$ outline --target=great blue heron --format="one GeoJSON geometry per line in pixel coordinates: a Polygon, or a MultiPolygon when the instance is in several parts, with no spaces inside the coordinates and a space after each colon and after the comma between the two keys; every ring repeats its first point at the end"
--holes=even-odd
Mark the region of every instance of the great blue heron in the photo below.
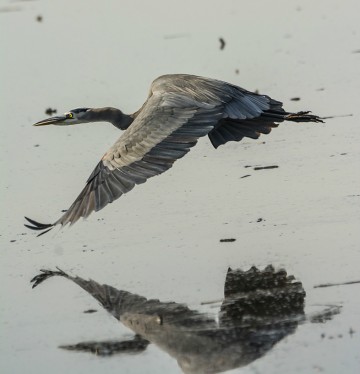
{"type": "Polygon", "coordinates": [[[58,220],[51,224],[43,224],[25,217],[30,224],[25,226],[31,229],[43,231],[40,236],[58,225],[74,224],[80,217],[88,217],[92,211],[98,211],[132,189],[137,184],[143,183],[149,178],[162,173],[169,169],[176,160],[184,156],[197,142],[198,138],[207,135],[215,148],[229,141],[239,141],[244,137],[256,139],[262,134],[268,134],[278,123],[286,120],[297,122],[323,122],[320,117],[305,112],[289,113],[282,108],[282,103],[267,96],[253,93],[232,84],[217,80],[196,76],[181,74],[161,76],[153,81],[148,98],[141,108],[133,114],[128,115],[116,108],[78,108],[59,116],[49,118],[34,124],[35,126],[52,125],[71,125],[82,123],[99,121],[112,123],[115,127],[126,131],[104,155],[88,179],[85,187],[68,210],[58,220]]]}

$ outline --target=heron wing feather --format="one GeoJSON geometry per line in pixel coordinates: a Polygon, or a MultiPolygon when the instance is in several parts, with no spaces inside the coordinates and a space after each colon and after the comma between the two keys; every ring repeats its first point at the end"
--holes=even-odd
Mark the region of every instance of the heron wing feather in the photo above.
{"type": "Polygon", "coordinates": [[[149,97],[146,104],[131,125],[107,152],[91,174],[84,189],[68,210],[55,224],[67,225],[75,223],[80,217],[86,217],[93,211],[98,211],[132,189],[137,184],[144,183],[147,179],[160,174],[171,168],[174,162],[182,157],[197,143],[197,139],[208,134],[216,125],[223,115],[223,105],[210,105],[192,100],[182,101],[182,97],[175,98],[167,93],[155,93],[149,97]]]}
{"type": "Polygon", "coordinates": [[[151,92],[172,92],[173,95],[170,100],[175,100],[181,95],[185,95],[189,101],[190,99],[202,102],[205,105],[214,106],[223,105],[223,117],[209,133],[209,139],[215,148],[230,141],[239,141],[245,137],[257,139],[261,133],[268,134],[272,128],[277,127],[277,123],[284,121],[287,114],[282,107],[282,103],[273,99],[266,95],[262,95],[250,92],[242,88],[222,81],[183,74],[177,75],[165,75],[158,78],[152,84],[151,92]]]}

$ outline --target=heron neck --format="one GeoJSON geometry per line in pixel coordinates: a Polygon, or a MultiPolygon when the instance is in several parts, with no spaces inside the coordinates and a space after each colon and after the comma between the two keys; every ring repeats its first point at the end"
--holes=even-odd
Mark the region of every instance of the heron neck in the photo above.
{"type": "Polygon", "coordinates": [[[92,109],[92,121],[97,122],[101,121],[102,122],[110,122],[116,127],[123,130],[127,129],[132,122],[134,118],[129,115],[123,113],[118,109],[110,107],[104,108],[92,109]]]}

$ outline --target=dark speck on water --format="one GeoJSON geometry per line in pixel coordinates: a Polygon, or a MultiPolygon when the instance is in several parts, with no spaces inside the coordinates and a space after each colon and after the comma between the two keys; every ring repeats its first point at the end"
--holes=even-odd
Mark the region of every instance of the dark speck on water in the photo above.
{"type": "Polygon", "coordinates": [[[352,280],[354,281],[350,281],[335,283],[328,283],[316,285],[315,284],[314,288],[322,288],[326,287],[341,286],[346,285],[359,284],[360,282],[360,280],[352,280]]]}
{"type": "Polygon", "coordinates": [[[234,238],[223,238],[225,239],[220,239],[220,242],[234,242],[237,240],[234,238]]]}
{"type": "Polygon", "coordinates": [[[10,240],[11,243],[16,242],[16,240],[10,240]]]}
{"type": "Polygon", "coordinates": [[[53,109],[50,107],[45,110],[45,114],[50,116],[55,113],[57,113],[57,110],[55,109],[53,109]]]}
{"type": "Polygon", "coordinates": [[[42,22],[43,18],[41,15],[39,15],[36,17],[36,21],[38,22],[42,22]]]}
{"type": "Polygon", "coordinates": [[[260,167],[255,167],[252,169],[256,170],[271,169],[277,168],[280,166],[274,165],[269,165],[271,166],[266,166],[262,167],[258,166],[260,167]]]}
{"type": "Polygon", "coordinates": [[[82,313],[92,314],[90,313],[95,313],[98,311],[94,309],[87,309],[89,310],[86,310],[82,313]]]}
{"type": "Polygon", "coordinates": [[[300,97],[294,97],[289,100],[293,101],[300,101],[301,100],[300,97]]]}
{"type": "Polygon", "coordinates": [[[243,176],[242,175],[241,179],[244,178],[252,176],[249,174],[247,174],[243,176]]]}
{"type": "Polygon", "coordinates": [[[219,38],[220,46],[220,50],[223,50],[224,49],[226,44],[225,40],[221,37],[219,38]]]}

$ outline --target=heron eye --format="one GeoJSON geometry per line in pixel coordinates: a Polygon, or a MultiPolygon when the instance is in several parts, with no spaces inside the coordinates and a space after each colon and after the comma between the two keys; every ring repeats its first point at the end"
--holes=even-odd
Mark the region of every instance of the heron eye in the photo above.
{"type": "Polygon", "coordinates": [[[74,113],[68,113],[67,115],[67,119],[68,118],[72,119],[74,117],[73,114],[74,113]]]}

